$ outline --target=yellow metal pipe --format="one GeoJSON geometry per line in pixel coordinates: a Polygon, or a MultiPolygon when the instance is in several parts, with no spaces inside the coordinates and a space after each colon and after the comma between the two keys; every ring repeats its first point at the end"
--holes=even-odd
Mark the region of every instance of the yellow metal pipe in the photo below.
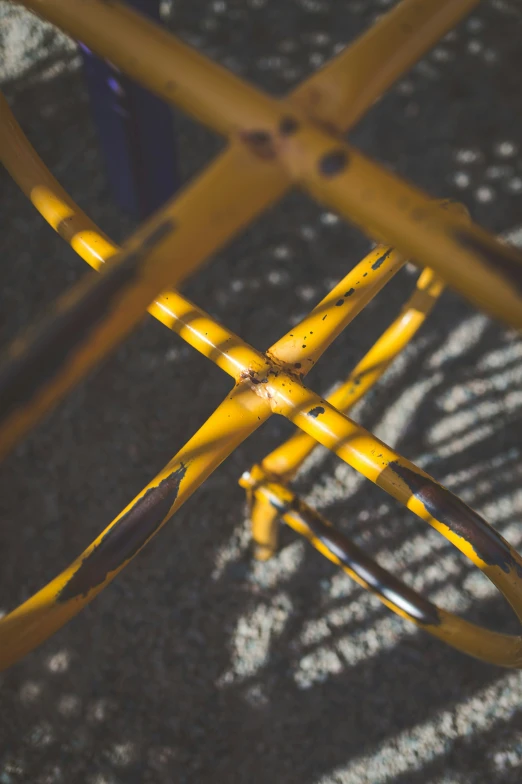
{"type": "MultiPolygon", "coordinates": [[[[416,289],[400,315],[357,365],[344,383],[327,398],[329,403],[346,414],[355,403],[375,384],[398,354],[411,339],[433,307],[443,288],[443,283],[427,268],[421,273],[416,289]]],[[[286,483],[293,478],[301,465],[317,445],[317,441],[299,428],[292,436],[263,459],[261,466],[263,474],[286,483]]],[[[266,560],[273,556],[276,550],[278,538],[278,513],[272,506],[257,496],[250,501],[254,555],[258,560],[266,560]]]]}
{"type": "Polygon", "coordinates": [[[309,370],[340,333],[361,311],[403,265],[406,260],[395,251],[382,245],[375,248],[344,277],[299,324],[291,329],[269,349],[268,354],[270,359],[296,369],[300,375],[309,370]]]}
{"type": "Polygon", "coordinates": [[[261,561],[265,561],[270,559],[278,549],[279,541],[279,514],[270,499],[264,495],[257,493],[250,493],[247,486],[246,488],[249,503],[250,515],[251,533],[253,545],[253,555],[256,560],[261,561]]]}
{"type": "MultiPolygon", "coordinates": [[[[205,353],[223,358],[227,358],[227,350],[219,351],[219,345],[240,349],[242,359],[233,361],[223,360],[229,363],[228,371],[235,377],[244,375],[247,368],[249,383],[256,372],[268,377],[271,368],[264,358],[215,322],[174,291],[165,296],[169,309],[168,324],[182,334],[185,330],[189,341],[205,353]],[[168,298],[172,298],[172,305],[168,305],[168,298]]],[[[39,159],[36,167],[33,162],[24,169],[25,189],[31,191],[34,185],[36,172],[40,199],[35,201],[46,218],[57,228],[65,216],[70,220],[61,226],[69,226],[69,240],[75,245],[76,232],[85,238],[84,242],[76,244],[77,249],[93,266],[99,266],[101,256],[97,250],[100,237],[94,224],[84,215],[77,216],[75,204],[59,188],[39,159]],[[59,219],[53,220],[53,214],[59,219]]],[[[395,339],[409,337],[423,319],[440,290],[441,285],[430,271],[424,271],[419,286],[403,316],[398,319],[395,325],[397,332],[392,327],[357,368],[365,376],[364,386],[368,385],[379,367],[383,368],[391,360],[391,356],[397,349],[395,339]]],[[[254,537],[260,546],[257,555],[263,557],[270,553],[276,545],[274,527],[266,524],[270,505],[264,504],[262,510],[259,506],[258,525],[254,527],[254,537]]],[[[331,403],[340,404],[348,391],[346,385],[335,393],[331,403]]],[[[116,249],[107,238],[102,238],[111,253],[116,249]]],[[[309,443],[315,443],[309,436],[303,434],[309,443]]],[[[160,308],[161,315],[165,317],[165,309],[160,308]]],[[[58,622],[61,617],[59,613],[55,616],[58,622]]]]}
{"type": "Polygon", "coordinates": [[[483,519],[449,491],[413,464],[289,375],[272,371],[265,383],[258,383],[252,387],[262,398],[268,400],[274,412],[283,415],[397,500],[438,531],[483,571],[508,600],[522,621],[522,557],[483,519]]]}
{"type": "Polygon", "coordinates": [[[257,128],[271,108],[272,99],[252,87],[223,67],[209,60],[169,33],[164,28],[120,2],[100,0],[21,0],[24,6],[61,28],[73,38],[85,44],[94,52],[105,58],[125,73],[167,101],[172,102],[204,124],[227,136],[249,127],[257,128]]]}
{"type": "MultiPolygon", "coordinates": [[[[174,283],[187,276],[212,251],[224,243],[255,214],[258,205],[266,206],[247,167],[248,154],[242,146],[232,146],[176,199],[170,202],[132,236],[120,254],[113,256],[103,269],[101,276],[90,276],[60,298],[43,324],[29,331],[9,347],[0,374],[0,457],[5,456],[20,438],[68,391],[124,338],[143,316],[145,310],[167,283],[174,283]]],[[[34,194],[36,203],[42,195],[34,194]]]]}
{"type": "MultiPolygon", "coordinates": [[[[348,378],[327,400],[345,414],[374,385],[397,355],[411,339],[431,311],[436,300],[443,289],[443,284],[428,268],[421,274],[415,291],[398,318],[357,365],[348,378]]],[[[276,478],[285,483],[290,481],[304,461],[317,445],[316,441],[299,428],[290,439],[278,447],[262,461],[261,466],[266,475],[276,478]]],[[[277,513],[273,507],[257,497],[251,499],[251,518],[255,557],[259,560],[267,560],[275,554],[278,540],[278,524],[277,513]]],[[[465,210],[460,204],[446,201],[444,207],[467,217],[465,210]]],[[[310,334],[305,330],[293,330],[292,335],[310,334]]],[[[286,335],[276,346],[282,343],[284,348],[288,339],[286,335]]],[[[301,367],[303,363],[298,362],[293,365],[301,367]]],[[[384,257],[378,255],[376,263],[384,257]]],[[[270,357],[274,352],[274,346],[270,351],[270,357]]],[[[319,305],[312,313],[319,310],[319,305]]]]}
{"type": "Polygon", "coordinates": [[[522,328],[522,253],[490,236],[487,232],[433,201],[420,191],[351,147],[340,142],[334,143],[309,125],[295,133],[295,145],[281,146],[278,154],[291,173],[314,197],[357,225],[375,239],[392,245],[406,258],[412,258],[422,265],[433,268],[446,282],[476,304],[480,309],[513,326],[522,328]],[[301,148],[314,152],[307,157],[300,153],[301,148]]]}
{"type": "MultiPolygon", "coordinates": [[[[0,158],[17,184],[52,228],[94,269],[99,270],[108,259],[121,251],[78,206],[62,187],[37,154],[17,122],[4,96],[0,92],[0,158]]],[[[256,353],[236,335],[228,330],[175,290],[171,289],[161,293],[147,310],[169,328],[181,335],[183,339],[213,361],[235,379],[250,368],[259,372],[264,366],[264,361],[260,363],[256,353]]]]}
{"type": "Polygon", "coordinates": [[[349,129],[366,113],[380,96],[450,29],[478,4],[480,0],[402,0],[343,51],[299,86],[290,97],[291,102],[300,107],[310,118],[330,129],[349,129]]]}
{"type": "Polygon", "coordinates": [[[104,262],[122,250],[102,233],[85,213],[74,202],[45,165],[28,140],[17,121],[4,95],[0,91],[0,161],[23,192],[30,200],[43,217],[76,252],[95,269],[99,270],[104,262]]]}
{"type": "Polygon", "coordinates": [[[386,606],[398,615],[462,652],[493,664],[506,667],[522,667],[522,637],[499,633],[468,622],[451,613],[432,604],[376,563],[349,539],[334,528],[329,521],[301,501],[295,494],[282,484],[263,480],[262,475],[245,474],[241,483],[254,494],[259,505],[269,505],[287,525],[304,537],[324,556],[339,567],[361,586],[372,593],[386,606]]]}
{"type": "MultiPolygon", "coordinates": [[[[240,129],[255,128],[264,123],[273,103],[272,99],[220,66],[210,61],[150,20],[116,0],[21,0],[26,7],[65,30],[69,35],[82,42],[167,101],[171,102],[224,135],[236,134],[240,129]],[[127,42],[136,42],[137,46],[129,46],[127,42]]],[[[291,99],[306,111],[307,115],[332,128],[346,131],[372,105],[374,101],[448,30],[477,4],[479,0],[405,0],[386,14],[343,53],[297,88],[291,99]]]]}
{"type": "MultiPolygon", "coordinates": [[[[327,399],[330,404],[345,414],[365,395],[382,376],[393,361],[409,342],[428,316],[443,289],[443,284],[430,269],[425,269],[420,276],[413,294],[405,305],[402,312],[355,367],[348,377],[327,399]]],[[[294,477],[299,468],[318,443],[304,431],[298,430],[294,435],[264,458],[261,464],[267,475],[279,477],[281,481],[286,483],[294,477]]]]}
{"type": "Polygon", "coordinates": [[[237,385],[193,437],[164,468],[69,567],[12,612],[0,619],[0,669],[6,668],[40,644],[88,604],[136,555],[223,460],[271,414],[270,407],[250,390],[246,384],[237,385]]]}
{"type": "MultiPolygon", "coordinates": [[[[393,245],[403,256],[416,259],[422,265],[431,267],[450,284],[488,313],[515,327],[522,328],[522,254],[507,247],[476,226],[462,227],[458,219],[438,208],[419,190],[400,179],[339,140],[338,136],[311,122],[288,102],[272,99],[187,47],[162,29],[117,2],[96,0],[24,0],[25,5],[39,12],[150,88],[166,97],[166,83],[178,77],[169,99],[202,119],[201,112],[213,126],[238,140],[249,151],[252,160],[263,161],[271,170],[274,163],[284,180],[283,170],[322,202],[327,203],[380,242],[393,245]]],[[[268,178],[264,184],[269,202],[275,198],[268,178]]],[[[265,191],[263,185],[259,184],[258,196],[265,191]]]]}
{"type": "MultiPolygon", "coordinates": [[[[240,199],[250,202],[245,221],[255,214],[251,202],[255,200],[259,211],[271,200],[276,189],[283,194],[290,177],[383,241],[393,240],[402,253],[443,271],[456,288],[474,284],[473,297],[516,326],[521,323],[519,295],[509,290],[520,282],[520,257],[478,230],[434,207],[423,195],[344,144],[327,130],[306,120],[304,112],[289,110],[289,104],[274,101],[229,75],[179,43],[169,44],[135,15],[113,2],[102,4],[115,9],[114,22],[121,22],[127,33],[115,44],[111,33],[91,25],[89,34],[102,39],[125,59],[132,48],[147,58],[154,47],[189,72],[173,99],[189,110],[201,99],[203,114],[211,124],[224,127],[224,117],[255,119],[255,127],[241,121],[227,132],[236,141],[211,169],[220,172],[228,155],[236,153],[235,166],[243,154],[245,177],[234,180],[242,183],[226,209],[237,212],[240,199]],[[451,277],[452,265],[465,271],[451,277]],[[210,93],[222,87],[219,101],[210,93]],[[432,244],[424,248],[423,232],[432,244]],[[390,198],[382,196],[383,187],[390,198]]],[[[273,411],[285,415],[316,440],[330,448],[436,528],[487,574],[521,615],[520,582],[522,559],[482,519],[428,476],[307,389],[275,359],[270,361],[254,350],[256,365],[238,373],[242,380],[229,399],[238,394],[247,405],[246,426],[240,440],[273,411]]],[[[69,574],[59,590],[62,602],[80,601],[100,591],[107,573],[113,577],[150,537],[145,531],[154,532],[172,511],[179,497],[188,467],[180,459],[118,517],[113,533],[105,532],[69,574]],[[108,553],[115,568],[103,570],[108,553]],[[151,504],[166,514],[160,517],[158,510],[149,518],[151,504]],[[138,517],[140,525],[132,528],[138,517]]],[[[222,429],[223,452],[204,442],[201,471],[226,456],[231,430],[223,425],[224,417],[243,415],[236,410],[229,414],[219,409],[213,426],[222,429]]],[[[173,228],[159,223],[152,232],[139,234],[133,253],[149,261],[155,248],[173,228]]],[[[19,630],[30,635],[38,626],[38,602],[34,598],[9,616],[19,630]]],[[[72,0],[27,0],[27,5],[45,9],[52,7],[60,19],[73,5],[72,18],[75,25],[87,3],[72,0]]],[[[45,622],[34,634],[65,621],[42,597],[45,622]]],[[[195,216],[217,193],[216,182],[189,206],[195,216]]],[[[153,82],[159,74],[157,59],[141,80],[153,82]]],[[[326,328],[318,341],[318,354],[327,346],[332,331],[326,328]]],[[[89,11],[100,21],[101,0],[89,0],[89,11]]],[[[14,346],[18,361],[27,357],[19,343],[14,346]]],[[[213,247],[220,230],[211,231],[213,247]]],[[[239,348],[248,356],[249,347],[243,344],[239,348]]],[[[307,355],[295,353],[298,361],[307,355]]],[[[196,485],[200,474],[194,468],[196,485]]],[[[190,327],[187,315],[183,327],[190,327]]]]}
{"type": "MultiPolygon", "coordinates": [[[[54,177],[37,154],[18,124],[5,99],[0,92],[0,160],[5,161],[11,175],[47,222],[93,267],[99,270],[107,259],[121,251],[74,202],[54,177]]],[[[403,265],[403,259],[391,249],[380,246],[370,252],[296,327],[272,346],[268,353],[269,359],[285,364],[305,375],[338,334],[403,265]],[[303,353],[303,340],[308,343],[303,353]]],[[[237,336],[218,323],[175,290],[168,290],[160,295],[149,308],[149,312],[236,379],[246,372],[260,372],[267,367],[266,360],[237,336]]]]}
{"type": "MultiPolygon", "coordinates": [[[[217,64],[210,61],[156,24],[120,2],[100,0],[21,0],[26,7],[62,28],[150,89],[224,135],[231,135],[239,130],[263,124],[271,110],[272,99],[217,64]],[[143,45],[139,48],[129,48],[126,42],[137,40],[143,45]]],[[[347,131],[372,105],[390,85],[402,75],[452,27],[478,4],[479,0],[404,0],[384,15],[343,52],[290,93],[291,102],[320,124],[331,129],[347,131]]]]}

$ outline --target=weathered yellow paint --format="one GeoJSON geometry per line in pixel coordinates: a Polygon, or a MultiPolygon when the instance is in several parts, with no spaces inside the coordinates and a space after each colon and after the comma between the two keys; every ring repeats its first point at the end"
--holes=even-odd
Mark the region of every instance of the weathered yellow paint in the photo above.
{"type": "Polygon", "coordinates": [[[337,454],[340,458],[391,495],[444,536],[480,569],[500,589],[522,620],[522,557],[512,548],[484,521],[469,523],[466,516],[475,514],[426,474],[362,427],[336,409],[329,403],[285,373],[272,373],[266,385],[255,385],[255,391],[264,399],[269,401],[273,411],[286,417],[321,444],[337,454]],[[478,540],[484,531],[489,539],[506,550],[505,555],[509,561],[504,568],[496,563],[486,561],[479,555],[474,537],[478,540]],[[429,495],[435,508],[440,510],[439,518],[420,500],[397,473],[397,469],[403,469],[422,479],[429,491],[429,495]],[[442,518],[448,513],[443,509],[449,495],[454,506],[457,502],[462,508],[451,508],[456,529],[467,527],[475,533],[468,538],[449,527],[442,518]]]}
{"type": "MultiPolygon", "coordinates": [[[[344,414],[367,392],[420,327],[442,289],[442,279],[504,322],[522,327],[522,257],[467,221],[458,211],[448,210],[342,141],[342,135],[403,72],[478,0],[405,0],[348,49],[284,100],[275,100],[215,64],[116,0],[24,0],[25,5],[52,21],[155,92],[227,136],[230,143],[202,175],[144,225],[120,249],[73,203],[28,143],[2,96],[0,100],[0,159],[48,223],[102,276],[81,284],[59,300],[53,318],[43,330],[11,344],[9,363],[0,370],[0,400],[14,396],[8,380],[25,361],[31,395],[0,423],[0,456],[138,323],[148,306],[148,311],[234,378],[234,389],[189,442],[69,568],[0,621],[0,667],[8,666],[48,637],[97,595],[157,532],[188,497],[233,449],[273,413],[287,417],[302,430],[241,479],[253,501],[252,516],[258,558],[268,558],[276,547],[278,515],[368,590],[377,589],[338,557],[293,511],[293,494],[280,480],[288,481],[317,442],[323,444],[437,530],[466,555],[500,589],[522,620],[522,558],[480,518],[423,472],[344,414]],[[368,255],[303,320],[264,354],[252,348],[173,289],[161,290],[186,278],[213,252],[294,184],[300,185],[383,244],[368,255]],[[303,385],[302,379],[336,337],[409,257],[427,266],[403,312],[327,402],[303,385]],[[26,363],[45,337],[69,338],[60,317],[77,314],[116,271],[138,261],[138,273],[118,287],[109,309],[94,319],[87,313],[87,337],[62,357],[50,379],[26,363]]],[[[483,630],[439,609],[436,623],[420,624],[437,637],[474,656],[506,666],[522,666],[521,639],[483,630]]],[[[403,617],[418,623],[416,616],[381,592],[383,603],[403,617]]],[[[38,360],[57,360],[45,343],[38,360]]]]}
{"type": "MultiPolygon", "coordinates": [[[[253,471],[243,475],[241,483],[255,498],[263,509],[265,505],[273,509],[276,505],[283,509],[278,515],[290,527],[309,541],[321,554],[339,567],[363,588],[373,593],[387,607],[401,617],[415,624],[425,631],[464,653],[497,665],[507,667],[522,667],[522,641],[521,637],[496,632],[469,622],[441,608],[437,608],[438,623],[422,623],[412,614],[407,612],[399,605],[376,592],[354,569],[343,563],[337,555],[315,536],[300,514],[293,510],[296,498],[295,494],[282,484],[268,480],[257,466],[253,471]]],[[[299,500],[299,508],[306,509],[306,504],[299,500]]],[[[521,609],[519,604],[518,611],[520,616],[521,609]]]]}
{"type": "Polygon", "coordinates": [[[42,642],[89,603],[118,573],[131,559],[124,556],[128,540],[137,535],[137,529],[117,531],[119,525],[145,495],[158,488],[164,480],[176,472],[183,472],[177,495],[172,505],[156,523],[154,531],[145,537],[133,551],[131,557],[135,556],[153,534],[157,532],[182,504],[227,456],[270,415],[270,408],[249,389],[248,385],[243,384],[235,387],[199,430],[165,467],[69,567],[15,610],[0,620],[0,669],[7,667],[42,642]],[[85,592],[61,601],[60,594],[98,549],[111,533],[121,538],[122,561],[104,575],[99,573],[101,568],[90,567],[93,574],[82,579],[82,587],[89,586],[89,577],[93,585],[85,592]],[[101,577],[100,582],[96,583],[96,576],[101,577]]]}
{"type": "Polygon", "coordinates": [[[402,0],[343,51],[305,81],[291,94],[291,101],[297,105],[311,118],[328,128],[351,128],[373,105],[380,96],[451,28],[455,25],[478,4],[480,0],[402,0]]]}
{"type": "MultiPolygon", "coordinates": [[[[320,116],[312,119],[289,99],[285,101],[271,98],[168,34],[164,29],[116,1],[108,4],[100,0],[24,0],[24,5],[42,14],[155,92],[245,147],[252,163],[244,163],[253,178],[260,175],[253,171],[256,162],[274,175],[258,182],[257,198],[272,203],[293,182],[302,186],[320,201],[338,211],[378,241],[395,247],[401,254],[435,270],[448,283],[488,313],[511,326],[522,327],[522,253],[507,247],[473,224],[462,231],[459,218],[436,206],[426,195],[342,141],[337,133],[344,128],[326,127],[320,116]]],[[[419,56],[454,22],[474,6],[474,2],[437,3],[432,0],[417,1],[382,27],[378,37],[383,47],[377,49],[372,33],[357,47],[351,79],[366,80],[358,67],[374,57],[379,63],[362,94],[356,116],[411,64],[410,56],[397,56],[397,51],[412,39],[411,32],[416,29],[425,31],[415,38],[415,56],[419,56]],[[431,27],[436,37],[426,32],[431,27]]],[[[205,209],[204,199],[198,206],[205,209]]]]}
{"type": "Polygon", "coordinates": [[[269,349],[269,356],[272,360],[291,366],[299,365],[297,369],[300,375],[307,373],[323,353],[340,333],[361,311],[403,265],[406,260],[391,248],[379,246],[373,250],[349,273],[344,277],[298,325],[290,330],[269,349]]]}
{"type": "MultiPolygon", "coordinates": [[[[382,376],[393,361],[414,336],[429,314],[443,289],[443,283],[427,268],[421,273],[415,290],[399,316],[383,334],[355,367],[348,377],[327,399],[330,404],[346,414],[374,385],[382,376]]],[[[300,430],[262,460],[262,467],[267,474],[277,476],[284,482],[291,480],[304,461],[317,445],[316,440],[300,430]]]]}
{"type": "MultiPolygon", "coordinates": [[[[232,145],[175,199],[168,203],[126,242],[121,252],[111,257],[101,270],[106,282],[112,277],[117,280],[118,270],[127,271],[107,307],[100,289],[105,285],[97,276],[89,276],[59,298],[44,324],[16,340],[8,350],[0,380],[0,400],[10,402],[0,414],[0,457],[5,456],[23,435],[43,417],[88,371],[117,345],[143,317],[146,308],[167,284],[174,284],[187,276],[214,250],[223,244],[261,209],[266,206],[266,199],[257,187],[266,175],[273,182],[269,169],[260,165],[260,181],[252,180],[248,166],[250,155],[243,145],[232,145]],[[71,324],[79,313],[83,331],[77,345],[70,347],[71,324]],[[38,355],[38,365],[48,356],[47,363],[52,372],[37,376],[32,355],[38,355]],[[201,214],[205,214],[205,231],[201,225],[201,214]],[[16,404],[12,402],[15,391],[18,396],[16,404]]],[[[76,237],[74,242],[88,261],[98,266],[101,254],[110,248],[95,243],[85,252],[90,227],[79,211],[72,220],[67,203],[60,192],[48,200],[39,182],[33,183],[29,195],[41,208],[43,203],[58,231],[69,241],[76,237]],[[63,210],[56,207],[63,200],[63,210]]],[[[0,105],[0,158],[27,188],[26,161],[19,156],[19,135],[0,105]]]]}

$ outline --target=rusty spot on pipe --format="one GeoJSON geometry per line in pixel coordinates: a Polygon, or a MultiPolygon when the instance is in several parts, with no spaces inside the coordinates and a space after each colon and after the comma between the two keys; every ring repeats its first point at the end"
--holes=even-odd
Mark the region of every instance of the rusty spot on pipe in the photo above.
{"type": "Polygon", "coordinates": [[[471,545],[480,559],[490,566],[496,566],[506,573],[514,569],[522,578],[522,567],[515,560],[508,544],[485,520],[455,495],[432,479],[393,460],[388,467],[404,482],[415,498],[421,502],[429,514],[471,545]]]}
{"type": "Polygon", "coordinates": [[[79,568],[58,594],[57,599],[62,602],[86,595],[94,588],[104,582],[108,574],[122,566],[137,553],[161,526],[177,498],[180,485],[186,473],[186,467],[183,463],[175,470],[156,487],[151,488],[142,496],[135,503],[109,530],[101,540],[84,559],[79,568]]]}

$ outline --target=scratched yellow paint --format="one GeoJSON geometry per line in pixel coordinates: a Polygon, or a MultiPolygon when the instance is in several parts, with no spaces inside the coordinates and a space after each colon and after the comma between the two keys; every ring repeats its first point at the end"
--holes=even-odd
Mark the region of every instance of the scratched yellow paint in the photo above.
{"type": "MultiPolygon", "coordinates": [[[[225,400],[174,458],[68,568],[0,622],[0,667],[6,667],[35,647],[91,601],[122,569],[232,450],[274,413],[287,417],[302,430],[241,479],[250,497],[259,557],[270,557],[277,545],[276,515],[270,497],[287,504],[294,496],[285,485],[317,442],[323,444],[445,536],[490,578],[522,619],[522,558],[502,540],[511,564],[507,570],[481,560],[473,545],[433,515],[393,469],[396,464],[437,488],[433,480],[345,415],[352,405],[368,391],[420,327],[447,282],[491,314],[516,327],[522,326],[522,298],[511,281],[521,274],[522,259],[454,210],[448,210],[342,141],[342,136],[384,91],[479,0],[404,0],[352,45],[283,100],[275,100],[209,60],[120,3],[95,0],[23,0],[27,7],[41,14],[155,92],[228,137],[228,147],[180,196],[165,206],[119,249],[74,203],[44,165],[22,133],[4,98],[0,95],[0,159],[44,218],[90,265],[104,274],[138,252],[142,261],[139,280],[124,286],[113,307],[51,382],[43,384],[23,410],[16,410],[0,427],[1,456],[113,346],[123,338],[146,310],[233,377],[235,385],[225,400]],[[382,243],[370,253],[297,325],[263,355],[172,289],[162,290],[191,274],[214,251],[296,183],[382,243]],[[349,375],[347,381],[326,401],[303,385],[302,379],[334,339],[401,267],[407,257],[426,267],[403,312],[349,375]],[[120,543],[107,562],[102,559],[107,536],[120,543]],[[145,497],[157,504],[156,518],[150,518],[151,501],[145,510],[145,497]],[[165,495],[169,480],[177,496],[165,495]]],[[[521,638],[486,631],[439,609],[440,624],[421,626],[462,651],[505,666],[521,666],[521,638]]],[[[284,520],[365,588],[371,587],[288,511],[284,520]]],[[[57,308],[73,311],[84,295],[84,288],[68,293],[57,308]]],[[[31,340],[18,339],[11,347],[11,355],[22,361],[31,340]]],[[[390,609],[409,620],[417,620],[387,597],[379,596],[390,609]]]]}
{"type": "MultiPolygon", "coordinates": [[[[387,607],[401,617],[415,624],[433,636],[453,646],[462,652],[501,666],[518,667],[522,665],[522,643],[519,637],[489,630],[467,621],[441,608],[437,608],[439,623],[433,624],[420,622],[416,617],[382,595],[377,594],[377,598],[387,607]]],[[[240,483],[254,495],[256,499],[270,505],[272,509],[274,500],[282,507],[290,507],[296,496],[283,485],[267,478],[257,465],[253,470],[243,475],[240,483]]],[[[281,517],[287,525],[310,542],[321,554],[339,567],[362,587],[375,593],[364,579],[346,564],[319,539],[303,521],[299,514],[295,513],[290,509],[281,513],[281,517]]],[[[307,506],[300,502],[301,507],[307,506]]]]}
{"type": "MultiPolygon", "coordinates": [[[[401,254],[435,270],[448,283],[496,318],[518,328],[522,327],[522,295],[512,279],[522,274],[522,254],[509,250],[478,227],[467,227],[472,242],[466,242],[458,233],[458,218],[434,205],[426,195],[342,141],[338,132],[360,117],[381,94],[421,54],[476,4],[475,0],[403,0],[402,7],[391,12],[327,68],[285,101],[272,98],[192,49],[160,27],[118,2],[71,0],[24,0],[24,5],[41,14],[155,92],[233,140],[239,140],[250,153],[250,163],[245,164],[254,178],[260,176],[255,166],[261,162],[271,175],[258,183],[257,198],[263,194],[268,205],[280,196],[294,182],[359,226],[377,241],[394,246],[401,254]],[[326,109],[313,111],[313,107],[330,103],[334,108],[330,117],[326,109]],[[354,86],[335,91],[335,83],[343,81],[354,86]],[[354,110],[348,108],[353,98],[354,110]]],[[[204,211],[204,200],[198,207],[204,211]]]]}
{"type": "MultiPolygon", "coordinates": [[[[430,270],[426,268],[421,274],[414,292],[404,307],[403,311],[360,361],[346,379],[327,399],[330,404],[345,414],[369,391],[382,376],[393,361],[414,336],[431,311],[443,289],[443,282],[430,270]]],[[[270,475],[276,475],[286,481],[290,480],[318,443],[303,431],[297,431],[293,436],[263,459],[262,467],[270,475]]]]}
{"type": "Polygon", "coordinates": [[[102,581],[85,595],[81,595],[61,602],[58,595],[82,566],[83,561],[99,546],[103,539],[148,491],[157,487],[168,476],[182,465],[185,471],[176,500],[166,516],[162,524],[177,510],[207,477],[228,455],[270,415],[270,409],[250,389],[247,384],[236,386],[198,431],[165,467],[70,566],[18,608],[0,620],[0,669],[7,667],[43,641],[75,615],[109,583],[128,562],[124,560],[118,568],[108,573],[102,581]]]}

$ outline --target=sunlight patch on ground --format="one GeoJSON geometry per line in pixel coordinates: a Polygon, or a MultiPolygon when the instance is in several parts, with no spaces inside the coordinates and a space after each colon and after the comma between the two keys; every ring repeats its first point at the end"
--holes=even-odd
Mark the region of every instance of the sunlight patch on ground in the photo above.
{"type": "MultiPolygon", "coordinates": [[[[458,703],[455,708],[438,712],[432,719],[402,732],[341,768],[318,781],[318,784],[386,784],[402,774],[420,770],[429,762],[445,754],[458,738],[487,731],[498,723],[510,720],[519,709],[519,693],[522,683],[522,672],[510,672],[494,684],[476,692],[473,696],[458,703]]],[[[517,752],[519,764],[522,755],[517,752]]]]}
{"type": "Polygon", "coordinates": [[[287,593],[279,592],[266,601],[261,601],[251,611],[240,618],[231,639],[231,665],[219,679],[218,686],[228,685],[256,675],[268,662],[272,643],[281,633],[292,611],[292,602],[287,593]]]}

